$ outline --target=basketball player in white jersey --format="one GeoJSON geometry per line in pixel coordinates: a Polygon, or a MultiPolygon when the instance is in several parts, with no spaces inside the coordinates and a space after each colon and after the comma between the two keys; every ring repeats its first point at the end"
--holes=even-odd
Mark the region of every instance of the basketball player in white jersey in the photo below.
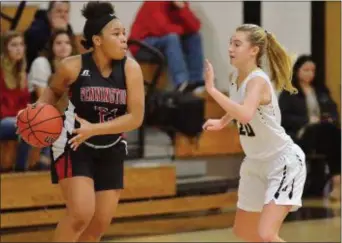
{"type": "Polygon", "coordinates": [[[240,170],[240,179],[238,193],[238,207],[233,230],[238,237],[248,242],[284,242],[278,235],[279,230],[287,214],[298,209],[302,204],[301,199],[306,177],[305,156],[303,152],[291,139],[280,125],[281,121],[280,113],[276,93],[271,83],[271,79],[279,91],[284,89],[295,94],[296,90],[291,84],[291,60],[284,49],[277,41],[273,35],[257,25],[245,24],[237,28],[230,41],[229,52],[231,63],[237,70],[231,74],[229,88],[230,99],[215,88],[214,83],[214,73],[212,65],[207,61],[205,74],[206,90],[226,112],[225,116],[220,119],[209,119],[204,125],[205,130],[220,130],[232,120],[237,120],[241,144],[246,155],[240,170]],[[261,59],[264,55],[268,57],[268,61],[271,78],[261,69],[261,59]]]}

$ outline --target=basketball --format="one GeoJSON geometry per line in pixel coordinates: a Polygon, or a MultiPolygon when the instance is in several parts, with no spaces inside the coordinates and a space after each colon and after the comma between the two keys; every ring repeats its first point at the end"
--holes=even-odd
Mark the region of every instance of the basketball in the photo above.
{"type": "Polygon", "coordinates": [[[62,116],[59,112],[54,106],[47,104],[35,104],[29,106],[21,112],[17,118],[17,124],[18,132],[24,141],[33,146],[41,148],[50,146],[57,140],[60,135],[62,131],[63,125],[63,121],[62,116]]]}

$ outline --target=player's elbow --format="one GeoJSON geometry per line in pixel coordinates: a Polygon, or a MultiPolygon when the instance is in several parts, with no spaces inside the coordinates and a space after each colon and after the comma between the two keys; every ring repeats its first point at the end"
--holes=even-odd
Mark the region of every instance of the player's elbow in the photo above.
{"type": "Polygon", "coordinates": [[[144,116],[144,112],[138,112],[134,114],[133,115],[133,122],[132,127],[133,125],[133,129],[137,129],[138,128],[143,124],[144,116]]]}
{"type": "Polygon", "coordinates": [[[136,124],[136,128],[138,128],[143,124],[144,116],[142,115],[140,116],[138,116],[140,117],[136,119],[136,123],[134,124],[136,124]]]}
{"type": "Polygon", "coordinates": [[[238,119],[241,124],[246,124],[250,122],[252,120],[253,116],[252,114],[246,113],[242,115],[240,115],[242,116],[238,119]]]}
{"type": "Polygon", "coordinates": [[[245,124],[249,123],[252,120],[255,113],[254,109],[252,109],[249,107],[244,106],[242,110],[241,111],[239,119],[237,119],[240,123],[245,124]]]}

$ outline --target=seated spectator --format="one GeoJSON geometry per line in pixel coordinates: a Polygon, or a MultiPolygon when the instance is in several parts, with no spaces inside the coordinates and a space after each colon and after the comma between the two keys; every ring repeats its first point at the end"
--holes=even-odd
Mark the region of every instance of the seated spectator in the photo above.
{"type": "MultiPolygon", "coordinates": [[[[71,55],[76,54],[76,49],[73,37],[68,31],[61,29],[54,32],[51,37],[47,44],[47,46],[41,54],[41,56],[36,58],[33,62],[31,66],[28,78],[29,80],[29,91],[31,92],[32,102],[35,102],[42,94],[44,90],[47,86],[51,76],[56,68],[56,67],[61,60],[71,55]]],[[[39,167],[48,167],[50,164],[50,148],[43,148],[41,156],[40,153],[41,151],[38,149],[35,150],[35,157],[40,159],[39,167]]]]}
{"type": "Polygon", "coordinates": [[[25,40],[27,48],[26,50],[27,66],[27,70],[29,70],[34,59],[38,56],[40,51],[45,47],[51,36],[54,31],[58,29],[62,29],[67,30],[69,34],[73,35],[73,32],[70,25],[68,24],[69,20],[70,5],[69,1],[50,1],[47,10],[39,10],[36,12],[34,20],[29,28],[25,31],[25,40]]]}
{"type": "Polygon", "coordinates": [[[26,108],[29,101],[29,94],[27,86],[26,68],[26,64],[24,56],[25,52],[25,48],[23,36],[17,32],[9,31],[2,36],[3,42],[1,58],[0,75],[0,126],[1,158],[1,171],[5,172],[13,170],[15,161],[17,167],[24,167],[26,164],[28,153],[30,146],[21,139],[19,143],[19,147],[17,147],[18,136],[16,134],[16,114],[22,109],[26,108]]]}
{"type": "MultiPolygon", "coordinates": [[[[168,68],[170,74],[173,82],[177,90],[186,92],[190,92],[199,87],[204,85],[203,78],[203,65],[204,61],[201,36],[199,32],[200,26],[200,22],[197,18],[191,11],[187,2],[179,1],[160,1],[156,2],[152,1],[148,1],[143,3],[132,26],[131,33],[129,38],[134,39],[141,40],[150,45],[159,49],[166,56],[168,68]]],[[[130,47],[133,56],[137,57],[142,50],[135,46],[130,47]]]]}
{"type": "Polygon", "coordinates": [[[40,97],[44,90],[48,86],[48,81],[56,68],[56,67],[61,60],[71,55],[75,55],[77,51],[75,46],[74,37],[70,35],[68,31],[64,30],[56,30],[52,35],[46,46],[46,48],[42,51],[40,56],[35,59],[32,64],[30,70],[28,77],[29,85],[29,90],[32,94],[33,98],[33,102],[40,97]]]}
{"type": "Polygon", "coordinates": [[[331,199],[340,200],[341,182],[341,131],[339,127],[338,114],[336,105],[331,98],[328,90],[323,83],[318,81],[315,76],[316,66],[313,60],[310,56],[303,55],[298,58],[294,65],[293,72],[293,84],[298,90],[298,95],[291,95],[286,92],[282,92],[279,98],[279,103],[282,114],[282,124],[288,133],[303,149],[308,154],[314,152],[325,155],[332,178],[333,189],[330,195],[331,199]]]}

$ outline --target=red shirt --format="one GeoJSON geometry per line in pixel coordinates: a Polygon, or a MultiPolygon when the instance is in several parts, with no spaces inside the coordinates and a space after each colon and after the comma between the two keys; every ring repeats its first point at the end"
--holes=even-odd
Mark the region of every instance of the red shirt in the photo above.
{"type": "MultiPolygon", "coordinates": [[[[133,39],[142,40],[148,37],[159,37],[164,36],[168,34],[173,33],[181,35],[198,32],[200,28],[200,22],[196,16],[190,10],[187,2],[185,2],[185,6],[182,8],[178,8],[174,6],[172,2],[164,1],[145,1],[142,5],[137,14],[134,22],[131,29],[131,33],[129,39],[133,39]]],[[[139,48],[135,46],[131,46],[130,49],[133,55],[135,55],[139,48]]]]}
{"type": "Polygon", "coordinates": [[[19,88],[13,89],[8,89],[5,83],[4,77],[1,67],[0,69],[0,119],[8,117],[15,117],[20,110],[26,108],[30,98],[30,95],[27,87],[23,89],[19,88]]]}

